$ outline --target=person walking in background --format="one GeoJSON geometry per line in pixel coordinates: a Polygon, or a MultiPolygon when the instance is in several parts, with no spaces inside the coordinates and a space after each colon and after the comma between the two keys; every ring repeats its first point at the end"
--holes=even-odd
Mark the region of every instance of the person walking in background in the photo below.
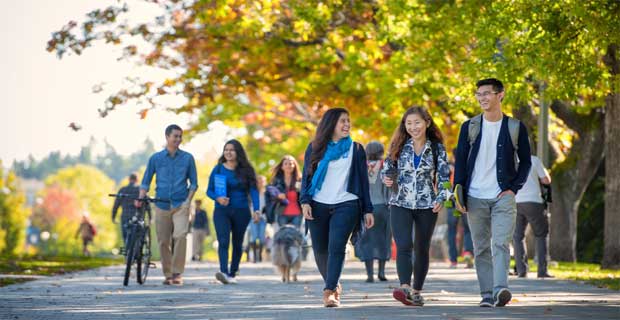
{"type": "Polygon", "coordinates": [[[204,243],[205,237],[211,235],[207,213],[202,207],[202,200],[198,199],[194,200],[195,206],[195,213],[192,228],[193,242],[192,240],[193,246],[192,261],[201,261],[204,249],[204,243]]]}
{"type": "Polygon", "coordinates": [[[442,135],[428,111],[422,107],[415,106],[408,109],[404,114],[392,137],[388,154],[383,166],[382,174],[384,183],[388,188],[397,183],[397,191],[392,193],[389,201],[392,232],[397,246],[397,271],[400,283],[400,287],[393,290],[393,297],[405,305],[424,306],[424,300],[421,293],[429,267],[429,254],[431,239],[437,219],[437,214],[443,209],[443,203],[447,197],[444,183],[449,181],[450,171],[442,135]],[[412,269],[412,248],[415,256],[412,269]],[[411,241],[413,229],[415,240],[411,241]],[[411,287],[413,272],[413,290],[411,287]]]}
{"type": "Polygon", "coordinates": [[[465,207],[457,206],[458,210],[467,214],[474,246],[475,264],[482,299],[479,307],[505,306],[512,299],[512,294],[508,288],[508,273],[510,258],[509,245],[515,229],[516,206],[515,195],[525,184],[531,166],[530,149],[526,127],[519,121],[503,114],[501,103],[505,95],[503,83],[493,78],[477,81],[475,96],[484,113],[463,123],[460,130],[456,155],[454,183],[462,186],[465,203],[465,207]]]}
{"type": "Polygon", "coordinates": [[[323,300],[324,307],[339,307],[342,289],[339,282],[344,263],[346,245],[350,237],[363,218],[366,228],[371,228],[374,222],[373,209],[369,194],[367,161],[363,146],[353,141],[350,136],[351,124],[348,110],[341,108],[328,109],[320,120],[315,136],[305,152],[301,194],[302,211],[310,231],[316,264],[324,281],[323,300]]]}
{"type": "MultiPolygon", "coordinates": [[[[190,205],[198,186],[197,181],[197,172],[194,157],[189,153],[179,149],[182,139],[182,130],[178,125],[172,124],[165,129],[166,147],[150,157],[141,183],[139,198],[144,198],[149,190],[153,176],[156,175],[156,198],[171,200],[167,202],[155,202],[155,217],[156,231],[161,258],[162,267],[165,278],[163,285],[183,285],[182,275],[185,269],[186,251],[186,236],[189,230],[190,218],[190,205]]],[[[143,203],[136,200],[135,205],[139,208],[143,203]]]]}
{"type": "Polygon", "coordinates": [[[378,271],[377,276],[380,281],[387,281],[385,274],[385,265],[391,256],[391,244],[392,236],[390,224],[390,214],[387,204],[389,200],[389,191],[382,182],[379,176],[383,165],[384,147],[379,141],[373,141],[366,145],[366,154],[368,161],[368,173],[370,198],[374,209],[374,224],[373,228],[364,233],[355,246],[355,253],[358,258],[365,263],[367,275],[366,282],[374,282],[374,275],[373,266],[374,260],[378,260],[378,271]]]}
{"type": "Polygon", "coordinates": [[[140,189],[137,183],[137,175],[133,172],[129,177],[129,184],[121,188],[118,192],[118,194],[124,194],[130,197],[116,197],[115,200],[112,211],[112,222],[116,223],[115,219],[120,206],[122,208],[121,219],[121,227],[123,242],[124,247],[127,240],[128,224],[130,218],[134,215],[136,211],[136,207],[133,200],[130,198],[137,198],[139,195],[140,189]]]}
{"type": "Polygon", "coordinates": [[[273,168],[270,186],[275,188],[273,195],[268,194],[268,203],[267,207],[272,209],[272,215],[280,227],[290,223],[299,229],[302,223],[302,214],[299,199],[301,176],[298,163],[292,155],[285,155],[277,165],[273,168]]]}
{"type": "Polygon", "coordinates": [[[243,239],[248,225],[253,216],[255,221],[259,220],[261,216],[259,194],[257,188],[257,179],[255,171],[248,159],[245,150],[239,141],[232,139],[226,143],[222,154],[210,175],[208,188],[206,193],[208,197],[215,201],[214,222],[218,243],[218,256],[221,270],[215,274],[216,279],[224,284],[230,284],[237,283],[236,276],[239,270],[239,265],[243,252],[243,239]],[[228,263],[229,259],[228,253],[230,244],[231,233],[232,235],[232,259],[229,267],[228,263]],[[250,210],[250,200],[253,207],[253,214],[250,210]]]}
{"type": "Polygon", "coordinates": [[[96,228],[88,218],[86,214],[83,214],[81,220],[81,221],[75,236],[76,238],[80,236],[82,241],[83,247],[82,254],[85,256],[90,256],[90,252],[88,249],[88,245],[93,241],[96,234],[96,228]]]}
{"type": "Polygon", "coordinates": [[[265,242],[265,234],[267,221],[264,213],[265,209],[265,202],[266,194],[265,190],[267,181],[265,176],[259,175],[257,181],[257,187],[259,195],[259,206],[260,216],[249,224],[248,230],[249,234],[249,239],[248,250],[252,252],[253,260],[254,263],[261,262],[263,249],[265,242]]]}
{"type": "MultiPolygon", "coordinates": [[[[457,258],[459,254],[459,250],[456,239],[457,237],[457,231],[459,220],[462,222],[463,230],[462,244],[463,246],[463,257],[466,264],[466,268],[473,268],[473,246],[470,229],[468,224],[467,215],[461,213],[453,207],[446,208],[448,231],[448,244],[449,250],[450,268],[453,269],[457,267],[457,258]]],[[[450,163],[450,170],[451,174],[450,178],[452,184],[453,183],[454,171],[453,163],[450,163]]]]}
{"type": "Polygon", "coordinates": [[[540,184],[547,185],[551,185],[551,178],[546,169],[538,157],[532,155],[531,158],[532,167],[528,176],[526,183],[516,196],[517,210],[516,225],[513,238],[515,262],[518,277],[522,278],[527,277],[528,267],[526,250],[525,249],[525,232],[528,222],[534,232],[536,247],[536,253],[538,265],[537,273],[538,278],[554,278],[547,272],[547,238],[549,231],[549,223],[545,203],[541,195],[542,194],[540,184]]]}

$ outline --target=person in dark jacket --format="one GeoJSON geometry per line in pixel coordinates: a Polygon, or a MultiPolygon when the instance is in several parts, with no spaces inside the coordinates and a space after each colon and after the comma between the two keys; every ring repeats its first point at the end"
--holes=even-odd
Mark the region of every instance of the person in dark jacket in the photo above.
{"type": "Polygon", "coordinates": [[[193,241],[192,242],[193,246],[192,261],[201,261],[204,249],[204,241],[206,236],[210,236],[209,222],[206,211],[202,207],[202,200],[198,199],[194,200],[195,206],[195,213],[193,221],[192,230],[193,241]]]}
{"type": "Polygon", "coordinates": [[[385,265],[391,256],[391,248],[392,234],[390,224],[390,214],[388,205],[389,197],[389,192],[385,185],[381,181],[380,175],[384,160],[384,147],[379,141],[373,141],[366,145],[366,153],[368,161],[368,167],[369,187],[371,200],[374,210],[374,224],[373,228],[364,233],[355,246],[355,254],[360,260],[364,262],[367,274],[367,278],[366,282],[374,282],[374,273],[373,268],[374,260],[378,261],[378,279],[381,281],[387,281],[385,274],[385,265]]]}
{"type": "Polygon", "coordinates": [[[285,155],[277,165],[272,169],[272,177],[270,185],[276,188],[278,192],[273,195],[268,193],[267,198],[267,210],[271,210],[270,214],[280,227],[290,223],[299,229],[302,223],[302,215],[299,196],[301,177],[299,166],[294,157],[290,155],[285,155]]]}
{"type": "Polygon", "coordinates": [[[122,208],[121,219],[121,228],[123,240],[123,244],[125,244],[127,240],[128,224],[130,218],[134,215],[136,211],[136,207],[133,200],[131,198],[135,198],[139,197],[140,188],[137,182],[137,175],[133,173],[129,175],[129,184],[121,188],[118,192],[118,194],[125,194],[130,196],[130,198],[122,197],[116,197],[115,200],[112,211],[112,221],[116,224],[115,218],[116,218],[119,207],[122,208]]]}
{"type": "Polygon", "coordinates": [[[369,193],[367,162],[363,146],[352,141],[350,136],[351,124],[348,110],[341,108],[332,108],[324,114],[317,128],[315,137],[308,147],[305,153],[301,195],[302,211],[310,231],[316,263],[325,284],[323,294],[323,303],[325,307],[339,307],[342,288],[339,282],[344,263],[346,244],[354,230],[363,218],[366,229],[374,225],[373,209],[369,193]]]}
{"type": "Polygon", "coordinates": [[[501,103],[505,94],[503,83],[493,78],[477,81],[475,95],[484,113],[463,123],[460,130],[456,155],[454,183],[463,186],[464,208],[457,204],[457,209],[463,213],[467,212],[474,247],[475,265],[482,299],[479,307],[505,306],[513,297],[508,288],[508,273],[510,258],[509,246],[513,236],[517,209],[515,195],[523,186],[527,179],[531,165],[529,140],[526,127],[519,121],[503,114],[501,103]]]}

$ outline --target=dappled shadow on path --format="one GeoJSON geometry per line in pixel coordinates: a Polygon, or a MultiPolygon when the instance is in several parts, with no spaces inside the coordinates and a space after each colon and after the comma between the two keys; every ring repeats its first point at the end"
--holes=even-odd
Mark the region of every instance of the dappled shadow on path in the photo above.
{"type": "Polygon", "coordinates": [[[558,280],[510,279],[514,297],[509,307],[485,309],[476,305],[480,301],[474,270],[448,269],[442,264],[433,264],[426,282],[424,294],[427,303],[423,308],[407,307],[393,300],[391,296],[392,288],[398,285],[393,263],[388,264],[388,282],[365,283],[365,270],[360,262],[347,262],[342,280],[345,290],[341,308],[328,309],[321,306],[322,282],[313,262],[309,260],[301,271],[298,283],[282,284],[270,264],[242,264],[238,285],[221,285],[212,277],[218,268],[212,263],[193,263],[188,265],[185,275],[185,285],[181,287],[164,286],[160,268],[153,270],[146,284],[141,286],[133,282],[128,288],[121,285],[122,267],[112,267],[61,277],[51,278],[0,289],[0,315],[15,315],[20,318],[71,319],[85,318],[92,319],[409,319],[536,319],[540,318],[559,319],[618,319],[620,314],[620,295],[615,292],[558,280]]]}

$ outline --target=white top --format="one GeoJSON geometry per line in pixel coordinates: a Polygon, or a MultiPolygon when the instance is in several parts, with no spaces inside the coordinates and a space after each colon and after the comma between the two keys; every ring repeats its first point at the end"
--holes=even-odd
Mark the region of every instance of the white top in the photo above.
{"type": "Polygon", "coordinates": [[[495,199],[502,192],[497,179],[496,163],[497,153],[497,143],[501,127],[502,121],[492,122],[488,121],[482,117],[483,121],[481,131],[482,136],[479,151],[476,158],[468,193],[469,196],[480,199],[495,199]]]}
{"type": "Polygon", "coordinates": [[[330,161],[328,167],[324,182],[321,188],[313,197],[314,201],[325,204],[335,204],[358,199],[356,195],[346,191],[347,189],[351,165],[352,165],[353,151],[353,142],[349,151],[341,159],[330,161]]]}
{"type": "Polygon", "coordinates": [[[540,187],[539,180],[543,178],[548,177],[548,173],[542,164],[539,158],[535,156],[531,156],[531,161],[532,165],[527,179],[525,184],[518,192],[515,198],[516,202],[519,203],[527,202],[542,203],[544,202],[541,196],[541,191],[540,187]]]}

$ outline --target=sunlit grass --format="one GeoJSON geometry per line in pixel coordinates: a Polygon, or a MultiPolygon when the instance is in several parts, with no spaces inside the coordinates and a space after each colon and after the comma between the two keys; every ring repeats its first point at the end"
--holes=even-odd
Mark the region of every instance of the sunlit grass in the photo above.
{"type": "MultiPolygon", "coordinates": [[[[581,281],[602,288],[608,288],[614,290],[620,290],[620,270],[601,269],[600,265],[589,263],[551,262],[548,267],[549,273],[559,279],[563,279],[577,281],[581,281]]],[[[537,264],[531,259],[529,263],[530,272],[537,272],[537,264]]],[[[511,266],[514,266],[514,261],[512,261],[511,266]]]]}
{"type": "MultiPolygon", "coordinates": [[[[54,257],[28,256],[26,257],[0,257],[0,274],[35,276],[49,276],[112,265],[124,263],[122,257],[116,258],[88,257],[54,257]]],[[[0,286],[27,281],[32,279],[20,278],[0,278],[0,286]]]]}

